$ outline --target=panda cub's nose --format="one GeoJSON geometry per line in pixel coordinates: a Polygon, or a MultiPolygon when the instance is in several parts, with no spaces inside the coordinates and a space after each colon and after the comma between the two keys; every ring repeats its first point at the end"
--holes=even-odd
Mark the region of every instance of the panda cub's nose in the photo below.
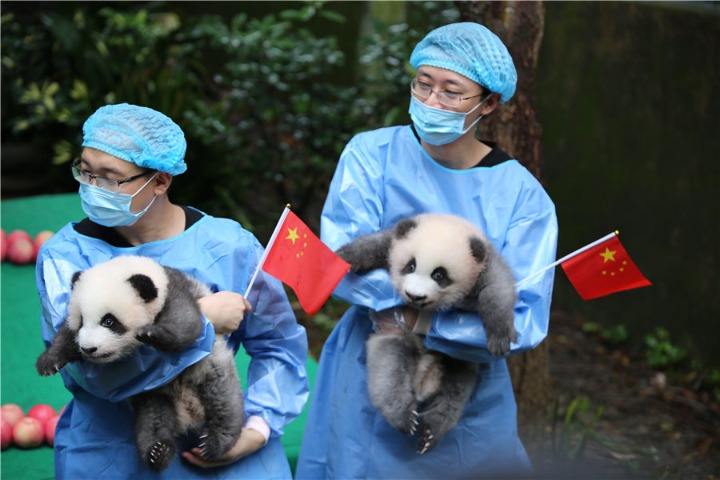
{"type": "Polygon", "coordinates": [[[95,347],[81,347],[83,354],[88,355],[95,353],[97,350],[97,348],[95,347]]]}
{"type": "Polygon", "coordinates": [[[420,302],[426,299],[427,295],[419,295],[413,294],[407,291],[405,293],[408,298],[413,302],[420,302]]]}

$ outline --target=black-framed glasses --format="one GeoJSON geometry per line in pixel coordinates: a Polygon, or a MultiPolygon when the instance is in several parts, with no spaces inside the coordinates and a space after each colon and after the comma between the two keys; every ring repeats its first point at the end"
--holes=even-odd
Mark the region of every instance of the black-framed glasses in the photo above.
{"type": "Polygon", "coordinates": [[[445,106],[452,107],[459,107],[462,101],[483,96],[484,95],[489,96],[492,92],[484,92],[473,96],[463,97],[460,93],[443,90],[444,91],[436,91],[432,90],[431,86],[425,83],[413,79],[410,83],[411,91],[412,93],[420,98],[425,99],[429,98],[432,93],[435,93],[439,103],[445,106]]]}
{"type": "Polygon", "coordinates": [[[93,180],[96,186],[112,192],[119,192],[121,185],[135,180],[153,172],[153,170],[149,170],[133,176],[117,180],[91,174],[79,167],[81,166],[79,159],[71,165],[73,176],[78,182],[90,184],[93,180]]]}

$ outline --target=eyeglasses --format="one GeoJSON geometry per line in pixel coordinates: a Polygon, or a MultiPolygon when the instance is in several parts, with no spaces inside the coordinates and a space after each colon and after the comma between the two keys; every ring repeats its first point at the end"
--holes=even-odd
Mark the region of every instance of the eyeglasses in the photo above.
{"type": "Polygon", "coordinates": [[[135,180],[153,172],[152,169],[133,176],[118,180],[108,178],[90,174],[90,173],[80,168],[80,161],[75,161],[71,167],[73,176],[78,182],[90,184],[94,180],[97,187],[113,192],[119,192],[121,185],[135,180]]]}
{"type": "MultiPolygon", "coordinates": [[[[456,107],[460,106],[461,102],[465,100],[483,96],[483,93],[467,97],[462,97],[460,93],[445,90],[441,91],[436,91],[432,90],[431,86],[425,83],[413,79],[410,83],[411,91],[413,94],[423,99],[427,99],[434,92],[439,103],[445,106],[452,107],[456,107]]],[[[491,94],[491,92],[487,92],[487,96],[491,94]]]]}

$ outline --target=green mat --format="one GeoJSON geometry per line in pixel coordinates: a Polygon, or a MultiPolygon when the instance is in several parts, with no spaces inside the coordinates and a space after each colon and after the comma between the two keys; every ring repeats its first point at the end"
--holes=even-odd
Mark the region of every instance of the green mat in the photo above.
{"type": "MultiPolygon", "coordinates": [[[[47,403],[58,409],[70,400],[71,396],[65,388],[59,375],[51,377],[39,377],[34,366],[35,360],[44,349],[40,329],[40,304],[35,285],[34,266],[18,266],[3,262],[1,269],[1,324],[0,403],[15,403],[21,406],[26,413],[30,407],[38,403],[47,403]]],[[[57,231],[67,223],[84,217],[78,194],[71,194],[39,196],[0,201],[2,227],[8,233],[15,229],[23,229],[33,236],[41,230],[57,231]]],[[[37,480],[54,478],[53,456],[52,447],[45,446],[37,449],[23,450],[13,447],[2,452],[0,459],[0,479],[5,480],[37,480]]],[[[303,414],[286,427],[282,442],[291,465],[294,470],[301,443],[306,413],[303,414]]],[[[249,358],[242,350],[236,357],[241,380],[246,384],[246,374],[249,358]]],[[[313,359],[308,359],[307,367],[311,385],[314,381],[317,365],[313,359]]]]}

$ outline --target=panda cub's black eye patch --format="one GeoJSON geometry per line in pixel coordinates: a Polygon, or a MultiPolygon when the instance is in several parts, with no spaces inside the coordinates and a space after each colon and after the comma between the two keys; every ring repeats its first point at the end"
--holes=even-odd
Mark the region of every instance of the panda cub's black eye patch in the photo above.
{"type": "Polygon", "coordinates": [[[416,270],[416,262],[415,258],[412,258],[405,266],[402,270],[401,272],[404,276],[405,275],[412,273],[416,270]]]}
{"type": "Polygon", "coordinates": [[[436,267],[431,274],[431,278],[441,287],[446,287],[453,283],[448,275],[447,270],[443,267],[436,267]]]}
{"type": "Polygon", "coordinates": [[[113,332],[119,335],[124,334],[127,330],[119,320],[112,314],[108,313],[101,318],[100,324],[102,327],[107,328],[113,332]]]}

